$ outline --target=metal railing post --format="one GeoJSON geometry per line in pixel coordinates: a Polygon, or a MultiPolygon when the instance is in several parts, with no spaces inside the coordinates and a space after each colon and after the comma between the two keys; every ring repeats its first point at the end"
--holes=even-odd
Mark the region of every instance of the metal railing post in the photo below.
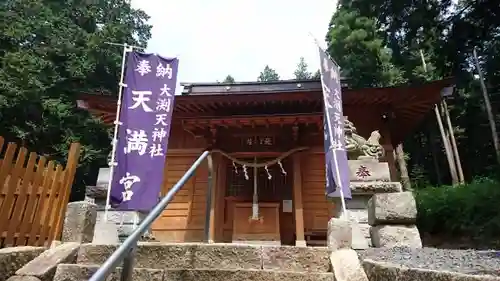
{"type": "Polygon", "coordinates": [[[123,265],[121,274],[120,279],[120,281],[128,281],[132,280],[133,269],[134,267],[135,254],[137,247],[137,242],[134,244],[136,244],[129,252],[125,257],[123,261],[123,265]]]}
{"type": "Polygon", "coordinates": [[[205,234],[205,241],[208,243],[213,243],[210,238],[211,213],[212,198],[213,180],[213,160],[211,152],[207,157],[208,171],[208,183],[206,204],[206,208],[205,229],[204,228],[205,234]]]}

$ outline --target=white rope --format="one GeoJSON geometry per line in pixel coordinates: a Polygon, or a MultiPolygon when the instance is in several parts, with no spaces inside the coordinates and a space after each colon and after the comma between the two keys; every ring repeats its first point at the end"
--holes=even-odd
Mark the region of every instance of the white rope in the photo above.
{"type": "Polygon", "coordinates": [[[272,175],[270,173],[267,164],[264,168],[267,174],[268,179],[271,180],[272,179],[272,175]]]}
{"type": "Polygon", "coordinates": [[[235,163],[243,166],[244,172],[246,168],[246,167],[257,168],[262,168],[264,167],[273,165],[277,163],[281,166],[279,163],[285,158],[297,152],[302,151],[309,149],[309,147],[299,147],[290,150],[284,153],[273,160],[268,161],[261,163],[255,163],[243,161],[236,158],[221,150],[217,149],[212,150],[211,152],[216,152],[221,154],[230,160],[233,161],[233,167],[235,163]]]}

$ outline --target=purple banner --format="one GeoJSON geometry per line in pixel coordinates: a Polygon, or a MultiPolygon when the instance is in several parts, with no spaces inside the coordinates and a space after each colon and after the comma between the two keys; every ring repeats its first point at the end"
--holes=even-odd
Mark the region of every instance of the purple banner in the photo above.
{"type": "Polygon", "coordinates": [[[145,54],[132,51],[128,53],[124,81],[123,95],[120,112],[120,121],[115,161],[117,165],[114,169],[111,191],[111,200],[113,207],[122,210],[138,210],[147,211],[151,209],[157,204],[163,180],[164,168],[173,110],[179,60],[164,58],[154,54],[145,54]]]}
{"type": "Polygon", "coordinates": [[[340,190],[342,190],[345,199],[351,199],[351,195],[348,160],[345,148],[344,127],[344,121],[341,90],[340,73],[338,66],[332,62],[324,50],[319,47],[319,51],[321,66],[321,78],[323,91],[324,105],[324,139],[325,151],[326,195],[329,197],[340,197],[340,190]]]}

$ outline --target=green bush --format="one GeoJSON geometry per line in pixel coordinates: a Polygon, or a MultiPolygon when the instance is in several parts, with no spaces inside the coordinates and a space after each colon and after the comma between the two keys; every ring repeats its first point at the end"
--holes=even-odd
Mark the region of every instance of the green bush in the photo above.
{"type": "Polygon", "coordinates": [[[454,187],[449,186],[433,187],[424,188],[415,192],[418,212],[417,225],[421,233],[438,234],[449,236],[465,236],[477,239],[483,239],[498,238],[500,231],[500,182],[489,178],[481,178],[470,183],[454,187]]]}

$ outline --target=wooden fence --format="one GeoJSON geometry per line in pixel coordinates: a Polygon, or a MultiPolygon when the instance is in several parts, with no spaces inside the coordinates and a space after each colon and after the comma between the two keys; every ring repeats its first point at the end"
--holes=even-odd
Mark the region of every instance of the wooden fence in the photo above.
{"type": "MultiPolygon", "coordinates": [[[[74,142],[70,147],[67,164],[65,168],[53,161],[48,161],[44,156],[40,156],[34,152],[29,153],[25,147],[18,148],[15,143],[7,143],[3,159],[0,159],[0,247],[19,246],[27,245],[32,246],[40,246],[47,245],[59,238],[62,232],[62,226],[80,152],[80,144],[74,142]]],[[[4,138],[0,136],[0,153],[4,147],[4,138]]]]}

